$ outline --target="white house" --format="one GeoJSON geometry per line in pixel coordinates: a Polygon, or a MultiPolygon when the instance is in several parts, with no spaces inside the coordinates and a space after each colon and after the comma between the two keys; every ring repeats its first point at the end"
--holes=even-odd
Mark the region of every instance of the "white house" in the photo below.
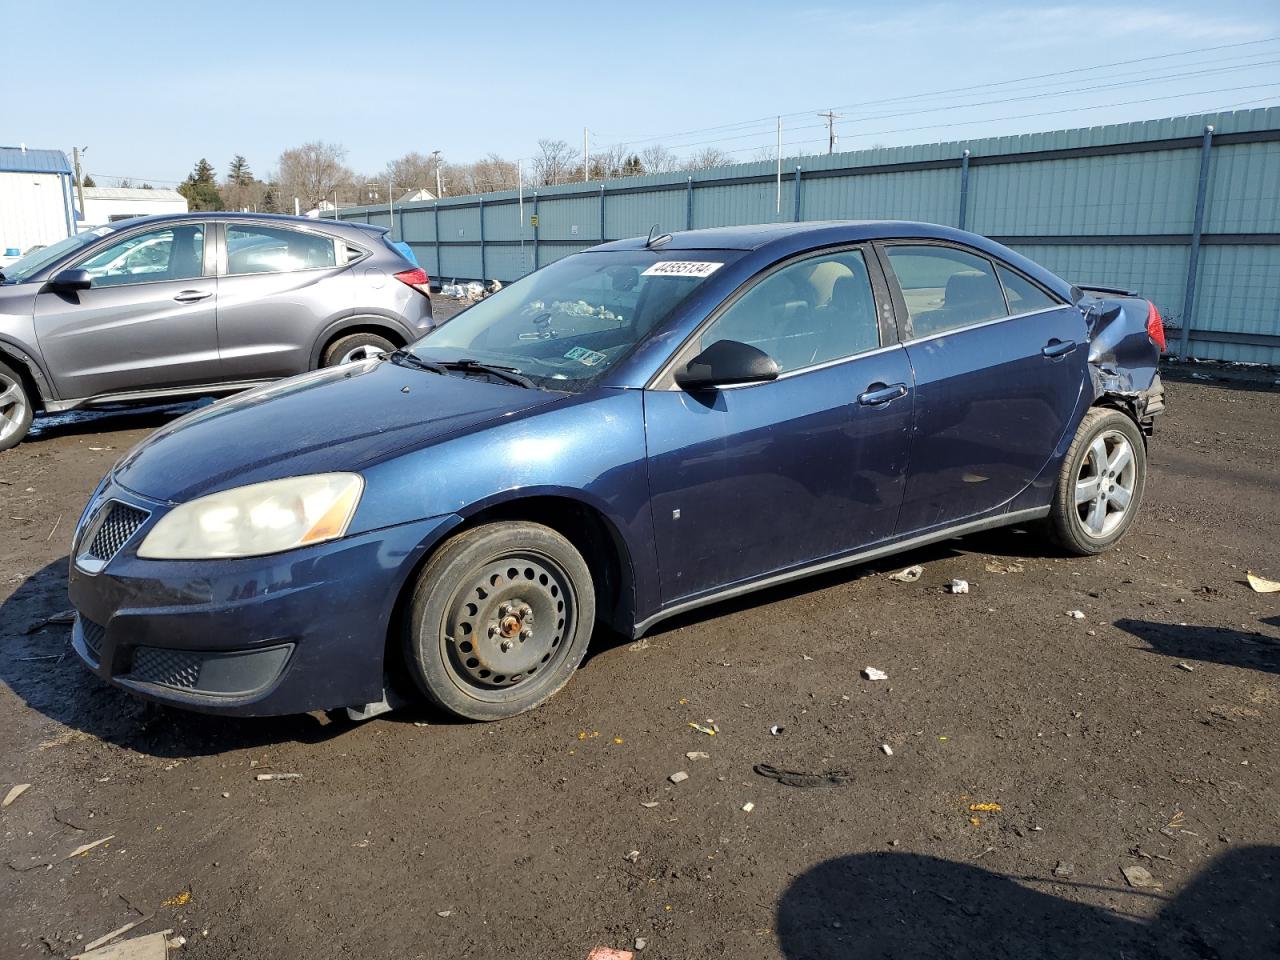
{"type": "Polygon", "coordinates": [[[65,154],[61,150],[31,149],[22,144],[17,147],[0,147],[0,264],[8,263],[34,246],[52,244],[72,234],[75,229],[72,169],[65,154]]]}
{"type": "Polygon", "coordinates": [[[185,213],[189,210],[187,199],[175,190],[107,187],[84,187],[84,214],[80,229],[96,227],[135,217],[162,214],[185,213]]]}

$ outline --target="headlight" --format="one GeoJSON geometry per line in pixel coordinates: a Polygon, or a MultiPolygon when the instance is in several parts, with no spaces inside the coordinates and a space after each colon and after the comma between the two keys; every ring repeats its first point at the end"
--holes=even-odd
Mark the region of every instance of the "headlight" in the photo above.
{"type": "Polygon", "coordinates": [[[182,505],[165,515],[143,541],[137,556],[147,559],[201,559],[242,557],[269,554],[343,537],[361,496],[364,480],[357,474],[337,473],[296,477],[245,486],[206,496],[182,505]]]}

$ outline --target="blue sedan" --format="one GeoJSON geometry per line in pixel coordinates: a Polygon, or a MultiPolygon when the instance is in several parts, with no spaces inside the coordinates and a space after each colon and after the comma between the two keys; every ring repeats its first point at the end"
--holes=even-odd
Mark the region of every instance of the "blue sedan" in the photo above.
{"type": "Polygon", "coordinates": [[[1133,523],[1143,497],[1147,438],[1164,396],[1157,371],[1164,329],[1152,303],[1117,292],[1081,290],[994,241],[943,226],[902,222],[829,222],[712,229],[609,243],[559,260],[478,303],[403,351],[279,382],[203,408],[161,429],[126,455],[97,488],[75,531],[70,574],[76,652],[103,679],[158,702],[213,712],[259,716],[346,707],[370,716],[402,700],[405,689],[462,718],[496,720],[536,707],[563,686],[582,660],[597,623],[637,637],[665,617],[764,587],[996,526],[1039,521],[1064,549],[1087,556],[1110,548],[1133,523]]]}

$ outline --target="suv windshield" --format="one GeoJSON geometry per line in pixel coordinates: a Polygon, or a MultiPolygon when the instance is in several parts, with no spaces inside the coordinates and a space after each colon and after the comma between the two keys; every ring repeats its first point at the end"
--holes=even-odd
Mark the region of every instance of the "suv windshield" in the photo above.
{"type": "Polygon", "coordinates": [[[95,230],[68,237],[51,245],[30,252],[6,267],[0,267],[5,283],[22,283],[48,265],[70,253],[94,242],[111,231],[109,227],[95,230]]]}
{"type": "Polygon", "coordinates": [[[511,368],[543,388],[578,393],[620,360],[646,336],[660,326],[673,310],[716,270],[742,254],[731,251],[679,251],[627,250],[575,254],[560,260],[516,282],[471,307],[412,345],[411,352],[422,360],[443,364],[465,359],[511,368]]]}

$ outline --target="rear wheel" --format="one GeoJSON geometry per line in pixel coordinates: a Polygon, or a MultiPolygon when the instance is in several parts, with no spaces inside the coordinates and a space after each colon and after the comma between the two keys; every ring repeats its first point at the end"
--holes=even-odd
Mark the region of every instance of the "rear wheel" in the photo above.
{"type": "Polygon", "coordinates": [[[32,404],[21,376],[7,364],[0,363],[0,451],[16,445],[25,437],[31,425],[33,414],[32,404]]]}
{"type": "Polygon", "coordinates": [[[327,367],[376,358],[396,350],[395,345],[385,337],[370,333],[357,333],[340,338],[332,343],[325,352],[322,359],[322,366],[327,367]]]}
{"type": "Polygon", "coordinates": [[[568,540],[550,528],[527,522],[497,522],[463,532],[446,543],[426,565],[415,588],[406,638],[407,660],[419,686],[433,704],[461,717],[477,720],[498,720],[538,707],[565,685],[584,657],[594,624],[595,602],[591,574],[583,558],[568,540]]]}
{"type": "Polygon", "coordinates": [[[1056,539],[1065,549],[1080,555],[1097,554],[1111,548],[1127,531],[1134,521],[1141,504],[1146,475],[1146,450],[1141,432],[1131,418],[1116,409],[1095,408],[1086,415],[1063,462],[1050,516],[1051,528],[1056,539]]]}

